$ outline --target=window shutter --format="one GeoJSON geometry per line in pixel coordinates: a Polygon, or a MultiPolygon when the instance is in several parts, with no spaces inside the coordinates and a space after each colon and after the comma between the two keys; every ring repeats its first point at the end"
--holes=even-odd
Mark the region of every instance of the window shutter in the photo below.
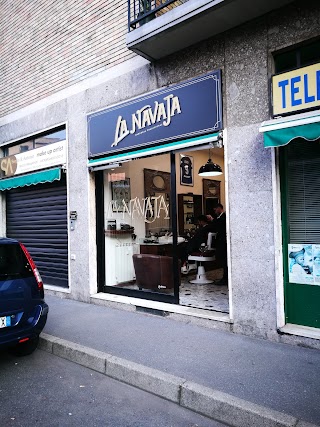
{"type": "Polygon", "coordinates": [[[306,143],[299,141],[290,143],[288,149],[288,206],[289,243],[308,243],[320,244],[320,146],[319,141],[306,143]]]}

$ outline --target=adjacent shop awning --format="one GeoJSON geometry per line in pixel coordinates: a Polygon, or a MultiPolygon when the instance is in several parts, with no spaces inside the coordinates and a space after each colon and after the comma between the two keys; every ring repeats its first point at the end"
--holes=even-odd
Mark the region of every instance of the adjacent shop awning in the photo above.
{"type": "Polygon", "coordinates": [[[60,180],[61,176],[61,168],[59,167],[53,169],[31,173],[24,175],[17,176],[0,180],[0,191],[8,190],[19,187],[34,185],[42,183],[47,183],[52,182],[56,180],[60,180]]]}
{"type": "Polygon", "coordinates": [[[318,109],[316,112],[300,114],[284,118],[281,118],[268,121],[262,123],[259,131],[264,133],[264,147],[277,147],[286,145],[295,138],[301,138],[309,141],[313,141],[320,138],[320,112],[318,109]]]}
{"type": "Polygon", "coordinates": [[[97,170],[104,169],[108,168],[108,165],[118,163],[122,161],[127,161],[133,159],[152,155],[165,153],[171,151],[190,148],[200,144],[208,144],[212,142],[216,142],[222,139],[222,132],[214,133],[192,138],[182,140],[157,146],[149,146],[142,149],[129,152],[112,155],[103,158],[95,159],[90,159],[88,162],[88,166],[92,171],[97,170]]]}

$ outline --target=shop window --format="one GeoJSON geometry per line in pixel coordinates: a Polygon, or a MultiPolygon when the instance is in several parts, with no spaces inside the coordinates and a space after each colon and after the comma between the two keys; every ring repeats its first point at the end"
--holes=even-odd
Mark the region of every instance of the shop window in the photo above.
{"type": "Polygon", "coordinates": [[[66,139],[66,130],[64,129],[52,133],[35,138],[34,143],[34,148],[38,148],[48,144],[54,143],[66,139]]]}
{"type": "Polygon", "coordinates": [[[150,292],[165,296],[162,300],[173,298],[175,285],[172,230],[172,205],[170,199],[171,188],[170,177],[170,153],[149,158],[136,159],[129,162],[125,162],[115,169],[104,173],[105,238],[106,272],[105,286],[109,288],[114,288],[114,292],[122,288],[132,291],[150,292]]]}
{"type": "MultiPolygon", "coordinates": [[[[220,261],[216,261],[213,256],[203,258],[206,265],[199,269],[195,259],[191,259],[192,269],[181,275],[181,265],[186,256],[187,243],[197,232],[199,216],[205,214],[211,215],[210,231],[214,234],[215,226],[213,207],[219,202],[224,204],[225,197],[224,174],[217,177],[204,178],[198,174],[199,169],[208,161],[208,147],[192,147],[174,152],[139,158],[112,165],[105,170],[99,179],[104,191],[97,193],[97,205],[103,212],[98,213],[104,235],[99,237],[103,249],[98,257],[99,261],[104,258],[104,265],[99,264],[100,288],[104,292],[179,304],[184,306],[229,312],[228,292],[219,286],[213,287],[214,281],[218,282],[223,274],[220,261]]],[[[224,170],[224,149],[217,147],[211,150],[216,163],[224,170]]],[[[202,252],[199,247],[192,249],[201,257],[202,252]]],[[[214,235],[209,246],[214,250],[214,235]]],[[[210,243],[208,238],[204,243],[204,247],[210,243]]]]}
{"type": "Polygon", "coordinates": [[[289,71],[298,68],[313,64],[314,63],[320,62],[320,40],[317,40],[307,44],[301,45],[292,49],[277,53],[274,54],[275,74],[289,71]]]}
{"type": "Polygon", "coordinates": [[[59,129],[32,138],[28,138],[13,145],[4,148],[4,156],[8,156],[17,154],[21,153],[50,144],[56,142],[61,141],[66,139],[66,128],[59,128],[59,129]]]}

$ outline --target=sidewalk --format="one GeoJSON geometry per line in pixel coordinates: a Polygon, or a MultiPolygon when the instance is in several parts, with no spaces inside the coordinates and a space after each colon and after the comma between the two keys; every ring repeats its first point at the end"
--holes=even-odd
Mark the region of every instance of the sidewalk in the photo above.
{"type": "Polygon", "coordinates": [[[41,348],[103,372],[113,377],[157,394],[219,421],[236,426],[308,426],[307,422],[320,426],[320,352],[316,350],[275,343],[197,326],[154,315],[126,311],[47,296],[46,300],[50,307],[47,325],[42,333],[41,348]]]}

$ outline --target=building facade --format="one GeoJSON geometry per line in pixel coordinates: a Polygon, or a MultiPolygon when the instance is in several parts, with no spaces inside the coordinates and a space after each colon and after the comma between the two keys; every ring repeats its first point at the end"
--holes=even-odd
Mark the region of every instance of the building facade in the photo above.
{"type": "Polygon", "coordinates": [[[132,310],[142,308],[204,325],[271,340],[320,347],[320,287],[318,265],[320,250],[319,144],[320,100],[320,6],[315,0],[273,2],[259,1],[255,12],[244,2],[195,1],[169,2],[164,9],[159,2],[151,2],[151,9],[142,10],[143,2],[68,1],[64,2],[0,2],[3,23],[1,53],[2,59],[0,141],[2,151],[1,168],[1,233],[23,240],[34,257],[44,278],[46,292],[69,298],[132,310]],[[225,207],[227,228],[228,286],[219,286],[211,282],[221,277],[221,266],[208,258],[202,277],[181,277],[179,259],[182,239],[194,232],[197,215],[212,213],[217,201],[225,207]],[[199,177],[198,170],[209,158],[222,169],[222,175],[199,177]]]}

